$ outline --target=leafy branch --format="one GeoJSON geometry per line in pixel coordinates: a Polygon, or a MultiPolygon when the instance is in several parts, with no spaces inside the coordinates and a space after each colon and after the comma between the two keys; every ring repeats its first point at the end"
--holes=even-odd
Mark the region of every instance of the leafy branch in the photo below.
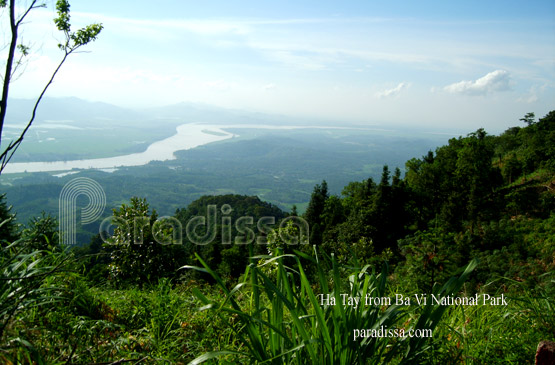
{"type": "MultiPolygon", "coordinates": [[[[71,31],[70,14],[70,3],[66,0],[58,0],[56,4],[57,17],[54,20],[57,29],[63,32],[65,36],[64,42],[59,44],[58,47],[63,52],[63,56],[39,96],[35,102],[30,119],[18,138],[11,141],[0,155],[0,175],[21,144],[27,132],[36,118],[38,107],[48,89],[59,71],[69,56],[80,48],[97,39],[98,36],[103,28],[102,24],[94,23],[73,32],[71,31]]],[[[9,87],[12,78],[16,69],[21,63],[21,59],[29,54],[29,47],[21,44],[17,45],[19,28],[25,18],[31,10],[38,8],[45,7],[45,4],[38,4],[37,0],[33,0],[24,13],[17,19],[15,15],[15,0],[9,0],[9,8],[11,39],[10,46],[3,81],[2,98],[0,101],[0,136],[3,129],[6,116],[9,87]],[[21,56],[14,66],[14,61],[16,49],[19,49],[21,56]]],[[[0,8],[8,7],[8,1],[4,0],[0,2],[0,8]]]]}

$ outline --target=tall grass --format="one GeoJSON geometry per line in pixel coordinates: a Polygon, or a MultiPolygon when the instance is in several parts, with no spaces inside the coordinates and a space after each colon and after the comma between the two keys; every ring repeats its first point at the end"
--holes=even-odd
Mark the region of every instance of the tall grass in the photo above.
{"type": "Polygon", "coordinates": [[[539,277],[545,280],[544,285],[539,285],[534,288],[527,287],[524,283],[505,278],[493,281],[483,287],[484,291],[498,286],[500,280],[505,284],[514,284],[506,288],[506,292],[499,288],[496,294],[506,294],[508,306],[486,306],[452,307],[448,309],[447,317],[436,333],[437,339],[441,343],[441,347],[436,350],[435,359],[449,359],[465,364],[487,363],[492,364],[505,364],[509,363],[520,364],[533,363],[535,352],[539,341],[555,339],[555,291],[552,285],[555,283],[555,276],[552,271],[539,277]]]}
{"type": "Polygon", "coordinates": [[[32,344],[24,338],[25,334],[7,335],[7,330],[18,316],[22,312],[39,306],[52,305],[60,299],[51,293],[53,288],[42,286],[43,280],[61,266],[60,256],[51,252],[37,250],[30,252],[26,251],[24,242],[20,239],[0,249],[0,360],[4,362],[27,362],[36,361],[38,352],[32,344]]]}
{"type": "MultiPolygon", "coordinates": [[[[447,307],[427,305],[423,307],[417,319],[411,321],[408,314],[413,312],[408,307],[397,305],[382,306],[370,305],[346,306],[342,305],[340,294],[362,298],[368,294],[374,297],[387,297],[387,265],[378,275],[367,266],[362,268],[339,266],[335,258],[331,256],[331,273],[324,273],[316,251],[314,257],[295,251],[295,255],[277,255],[273,257],[255,257],[245,272],[244,280],[229,290],[221,278],[197,255],[202,267],[187,266],[183,267],[210,274],[225,295],[221,301],[209,299],[197,289],[193,292],[204,305],[201,309],[214,310],[233,330],[239,344],[235,349],[205,353],[191,363],[196,364],[222,356],[252,363],[293,364],[361,364],[393,361],[412,363],[431,346],[429,338],[409,338],[367,337],[355,340],[353,334],[355,329],[376,330],[381,328],[396,329],[435,329],[447,307]],[[314,284],[310,282],[301,262],[301,258],[315,264],[317,280],[314,284]],[[317,294],[330,295],[336,298],[336,305],[322,303],[317,294]],[[237,297],[250,292],[250,299],[246,305],[237,297]],[[277,269],[270,274],[263,268],[268,265],[274,265],[277,269]],[[294,262],[292,266],[286,266],[284,262],[294,262]],[[255,264],[261,258],[263,263],[255,264]]],[[[450,294],[457,293],[476,264],[472,262],[461,276],[449,280],[444,286],[436,288],[435,293],[450,294]]]]}

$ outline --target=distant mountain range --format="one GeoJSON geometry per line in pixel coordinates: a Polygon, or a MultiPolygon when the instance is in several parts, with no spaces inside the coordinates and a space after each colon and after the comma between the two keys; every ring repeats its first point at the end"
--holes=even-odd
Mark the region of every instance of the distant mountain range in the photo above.
{"type": "MultiPolygon", "coordinates": [[[[161,123],[180,124],[190,122],[195,123],[218,124],[256,124],[305,125],[310,124],[331,125],[330,122],[296,118],[280,115],[276,115],[222,108],[205,104],[200,104],[184,102],[167,106],[138,109],[125,108],[102,102],[93,102],[73,97],[67,98],[44,98],[39,107],[35,123],[39,124],[48,121],[73,121],[77,127],[84,123],[94,122],[100,125],[117,123],[122,126],[126,125],[136,127],[144,124],[161,123]]],[[[28,99],[11,99],[8,104],[7,123],[21,125],[26,124],[30,117],[35,101],[28,99]]]]}

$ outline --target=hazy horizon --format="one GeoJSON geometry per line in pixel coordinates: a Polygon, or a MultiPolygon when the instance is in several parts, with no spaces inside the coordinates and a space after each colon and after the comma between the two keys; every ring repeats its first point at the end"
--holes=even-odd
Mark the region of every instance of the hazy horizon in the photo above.
{"type": "MultiPolygon", "coordinates": [[[[71,3],[73,28],[99,21],[105,26],[97,41],[87,47],[86,52],[72,56],[59,74],[47,95],[51,97],[73,97],[131,108],[164,106],[184,102],[199,103],[238,110],[358,124],[406,125],[429,128],[450,127],[470,132],[482,127],[489,131],[500,131],[518,124],[518,119],[530,111],[541,117],[551,110],[555,95],[555,4],[549,1],[519,2],[467,2],[463,3],[405,2],[393,4],[314,2],[267,4],[249,1],[237,3],[214,1],[209,5],[166,1],[155,3],[142,1],[126,4],[101,1],[71,3]]],[[[24,41],[32,47],[25,73],[12,85],[12,97],[35,98],[61,55],[56,48],[58,35],[52,21],[55,15],[52,3],[48,9],[34,9],[24,28],[24,41]]]]}
{"type": "MultiPolygon", "coordinates": [[[[285,113],[225,107],[203,102],[184,101],[156,106],[139,107],[120,105],[106,101],[85,99],[75,96],[45,96],[39,106],[36,119],[31,129],[55,122],[51,117],[53,113],[60,116],[59,121],[68,122],[86,123],[90,121],[87,113],[92,113],[92,119],[102,120],[106,123],[111,120],[120,122],[124,121],[132,126],[133,118],[140,118],[141,124],[156,119],[168,121],[173,120],[178,124],[198,123],[203,124],[237,124],[237,120],[241,118],[248,118],[248,124],[256,124],[315,127],[319,125],[328,127],[351,128],[361,128],[403,133],[410,131],[417,131],[422,133],[450,135],[454,137],[464,136],[482,127],[489,135],[499,135],[509,128],[526,126],[520,119],[522,115],[516,116],[501,126],[490,125],[486,122],[473,121],[475,125],[427,124],[416,123],[409,121],[387,121],[369,118],[366,122],[337,118],[330,118],[314,116],[297,116],[285,113]],[[197,115],[204,115],[208,121],[199,121],[195,119],[190,119],[192,112],[197,115]],[[107,116],[101,117],[95,115],[91,108],[99,105],[99,114],[107,116]],[[69,118],[61,117],[69,114],[69,118]],[[161,113],[156,117],[156,112],[161,113]]],[[[36,100],[29,98],[12,98],[8,103],[8,115],[5,133],[16,127],[20,129],[27,124],[32,106],[36,100]]],[[[536,120],[546,115],[535,113],[536,120]]],[[[133,126],[140,127],[140,123],[133,126]]]]}

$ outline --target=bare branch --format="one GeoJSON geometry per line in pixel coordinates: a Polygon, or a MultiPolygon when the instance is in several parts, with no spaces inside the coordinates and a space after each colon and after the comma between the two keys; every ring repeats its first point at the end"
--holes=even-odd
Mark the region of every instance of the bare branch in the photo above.
{"type": "Polygon", "coordinates": [[[43,7],[41,6],[35,6],[37,0],[33,0],[31,4],[27,10],[25,12],[19,19],[16,24],[16,27],[19,27],[25,18],[29,13],[32,10],[39,7],[43,7]]]}
{"type": "Polygon", "coordinates": [[[10,0],[9,7],[9,12],[11,36],[7,61],[3,80],[2,95],[0,101],[0,137],[2,132],[7,110],[7,105],[9,90],[9,86],[13,73],[13,64],[15,56],[15,52],[17,47],[18,34],[19,26],[32,9],[36,7],[37,0],[33,0],[31,4],[20,18],[16,20],[15,13],[15,0],[10,0]]]}
{"type": "Polygon", "coordinates": [[[9,146],[4,150],[0,156],[0,174],[9,162],[23,140],[26,133],[31,126],[35,119],[37,110],[40,103],[50,85],[52,84],[55,77],[62,66],[65,62],[67,58],[73,51],[71,49],[69,52],[65,52],[64,56],[53,73],[50,79],[42,91],[35,103],[30,120],[22,132],[17,140],[10,142],[9,146]]]}
{"type": "Polygon", "coordinates": [[[17,43],[18,33],[18,26],[15,19],[15,0],[10,0],[9,9],[10,24],[11,34],[11,38],[4,76],[2,92],[2,96],[0,102],[0,137],[2,132],[6,114],[7,105],[9,90],[9,86],[11,78],[14,56],[15,58],[15,51],[17,43]]]}

